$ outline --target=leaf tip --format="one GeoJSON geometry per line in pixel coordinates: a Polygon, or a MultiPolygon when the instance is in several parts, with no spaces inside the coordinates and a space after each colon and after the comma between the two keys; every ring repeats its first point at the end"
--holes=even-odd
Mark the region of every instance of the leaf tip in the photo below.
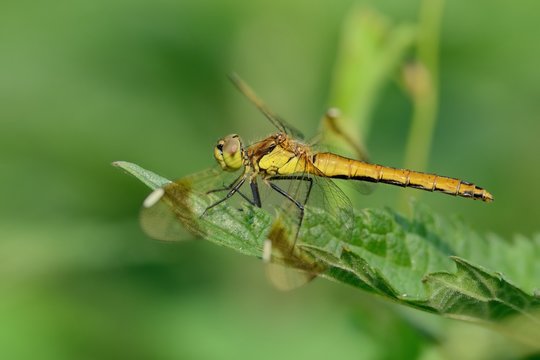
{"type": "Polygon", "coordinates": [[[125,166],[130,163],[123,161],[115,161],[111,162],[111,165],[115,167],[119,167],[121,168],[125,167],[125,166]]]}

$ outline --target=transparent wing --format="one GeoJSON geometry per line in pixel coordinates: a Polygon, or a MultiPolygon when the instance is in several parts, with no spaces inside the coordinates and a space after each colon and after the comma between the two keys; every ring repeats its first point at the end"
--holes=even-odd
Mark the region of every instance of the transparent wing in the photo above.
{"type": "MultiPolygon", "coordinates": [[[[208,226],[207,221],[215,221],[202,219],[201,215],[207,207],[222,196],[214,194],[216,189],[227,189],[236,177],[219,169],[212,169],[183,178],[155,190],[146,198],[141,209],[140,218],[141,227],[148,236],[162,241],[179,241],[205,237],[212,234],[206,233],[208,226]],[[213,192],[212,196],[206,193],[213,192]]],[[[266,244],[270,244],[270,253],[274,254],[266,266],[268,277],[271,283],[277,288],[283,290],[289,290],[302,285],[316,277],[323,269],[312,257],[297,249],[291,252],[292,246],[289,228],[283,221],[292,221],[277,214],[268,234],[266,244]]],[[[235,212],[235,206],[248,204],[241,195],[235,194],[232,198],[212,210],[218,213],[224,212],[220,206],[227,207],[228,213],[235,212]]],[[[278,201],[276,194],[268,190],[261,192],[265,199],[263,206],[267,208],[284,209],[282,201],[278,201]]],[[[240,237],[239,231],[234,233],[240,237]]]]}
{"type": "Polygon", "coordinates": [[[161,188],[156,189],[145,199],[140,214],[140,222],[142,230],[150,237],[158,240],[167,241],[172,241],[187,240],[197,236],[199,232],[194,220],[195,216],[186,204],[190,196],[181,185],[173,182],[161,188]]]}
{"type": "Polygon", "coordinates": [[[359,137],[351,136],[350,132],[346,131],[341,124],[343,120],[340,110],[336,108],[329,108],[321,120],[325,143],[336,144],[340,144],[345,147],[348,151],[353,153],[355,158],[359,160],[369,162],[369,156],[367,150],[359,137]]]}
{"type": "Polygon", "coordinates": [[[287,134],[299,139],[304,139],[303,133],[293,127],[280,117],[272,112],[266,105],[248,85],[237,75],[237,74],[233,73],[229,75],[230,79],[240,92],[263,113],[264,116],[279,130],[287,134]]]}
{"type": "Polygon", "coordinates": [[[302,286],[317,277],[317,275],[325,270],[321,264],[308,254],[295,247],[291,247],[290,228],[278,217],[273,224],[265,244],[263,252],[263,260],[265,260],[265,271],[268,279],[273,286],[282,291],[288,291],[302,286]]]}
{"type": "Polygon", "coordinates": [[[268,258],[267,274],[272,283],[278,288],[287,290],[300,286],[313,279],[325,269],[323,265],[303,250],[301,245],[313,245],[337,250],[340,246],[338,238],[351,236],[353,228],[353,215],[352,204],[346,195],[330,180],[307,163],[301,161],[292,175],[271,178],[271,182],[277,185],[282,192],[279,193],[283,199],[275,222],[268,238],[270,243],[265,250],[268,254],[264,257],[268,258]],[[312,167],[308,173],[306,166],[312,167]],[[304,208],[302,218],[302,210],[300,204],[304,208]]]}
{"type": "Polygon", "coordinates": [[[197,195],[205,195],[209,191],[226,188],[233,181],[235,176],[216,168],[179,179],[153,191],[144,201],[140,214],[140,223],[143,230],[147,235],[158,240],[173,241],[187,240],[205,236],[200,220],[200,216],[209,203],[201,200],[207,196],[193,196],[197,195]]]}

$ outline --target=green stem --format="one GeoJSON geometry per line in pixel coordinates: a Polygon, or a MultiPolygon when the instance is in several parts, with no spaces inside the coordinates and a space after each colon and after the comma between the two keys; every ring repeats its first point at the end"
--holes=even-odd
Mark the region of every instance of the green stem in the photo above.
{"type": "Polygon", "coordinates": [[[405,53],[414,42],[414,28],[408,25],[390,26],[389,21],[379,13],[356,6],[350,12],[344,23],[342,35],[334,69],[329,100],[329,106],[339,108],[342,114],[331,127],[323,123],[324,140],[326,144],[339,148],[346,154],[362,159],[364,154],[359,154],[357,149],[365,149],[365,141],[368,137],[371,125],[372,111],[382,88],[399,65],[405,53]],[[348,134],[347,139],[343,139],[342,134],[348,134]]]}
{"type": "MultiPolygon", "coordinates": [[[[424,0],[421,7],[418,33],[416,61],[406,66],[404,71],[405,79],[405,85],[411,96],[413,104],[413,115],[405,152],[404,167],[424,172],[428,163],[433,134],[437,118],[438,106],[438,54],[440,30],[444,4],[444,0],[424,0]]],[[[400,203],[404,208],[408,202],[409,194],[403,193],[400,203]]]]}

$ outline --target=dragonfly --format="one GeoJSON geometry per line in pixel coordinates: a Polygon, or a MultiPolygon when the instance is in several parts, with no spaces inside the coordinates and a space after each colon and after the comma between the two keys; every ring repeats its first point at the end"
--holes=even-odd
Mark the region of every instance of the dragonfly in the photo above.
{"type": "MultiPolygon", "coordinates": [[[[191,210],[184,200],[194,188],[208,196],[219,196],[206,206],[198,218],[203,219],[213,212],[218,211],[234,198],[239,198],[253,208],[262,208],[265,202],[261,192],[261,185],[280,199],[277,203],[280,210],[264,243],[262,257],[267,263],[277,263],[300,270],[302,280],[291,282],[296,284],[311,280],[323,269],[315,259],[306,255],[295,246],[303,236],[302,232],[307,209],[311,206],[323,208],[328,216],[332,217],[343,226],[352,230],[352,205],[347,197],[333,181],[337,179],[365,183],[380,183],[441,193],[486,202],[493,202],[493,195],[486,190],[469,182],[454,178],[405,169],[400,169],[371,163],[342,156],[332,152],[318,151],[311,145],[305,142],[301,133],[269,109],[266,105],[245,82],[234,74],[229,78],[242,94],[253,103],[277,130],[274,134],[247,146],[237,133],[220,138],[214,148],[214,157],[219,165],[218,171],[214,171],[198,182],[197,176],[191,178],[189,183],[182,179],[155,190],[145,201],[141,215],[141,224],[146,233],[152,237],[164,240],[178,239],[186,227],[190,232],[203,236],[203,232],[197,224],[196,214],[186,216],[191,210]],[[226,174],[234,174],[231,181],[224,180],[226,174]]],[[[273,267],[273,277],[281,277],[279,268],[273,267]]]]}

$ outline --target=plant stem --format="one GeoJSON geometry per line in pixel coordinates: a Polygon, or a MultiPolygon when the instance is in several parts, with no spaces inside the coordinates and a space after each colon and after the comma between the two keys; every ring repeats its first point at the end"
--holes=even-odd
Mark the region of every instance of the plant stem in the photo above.
{"type": "MultiPolygon", "coordinates": [[[[413,111],[412,120],[405,151],[404,167],[424,172],[427,167],[434,130],[437,118],[438,106],[438,54],[441,20],[443,12],[444,0],[423,0],[420,12],[419,27],[417,36],[417,49],[416,60],[411,64],[406,65],[404,71],[405,85],[411,97],[413,104],[413,111]]],[[[401,208],[407,208],[409,195],[404,191],[399,203],[401,208]]]]}

